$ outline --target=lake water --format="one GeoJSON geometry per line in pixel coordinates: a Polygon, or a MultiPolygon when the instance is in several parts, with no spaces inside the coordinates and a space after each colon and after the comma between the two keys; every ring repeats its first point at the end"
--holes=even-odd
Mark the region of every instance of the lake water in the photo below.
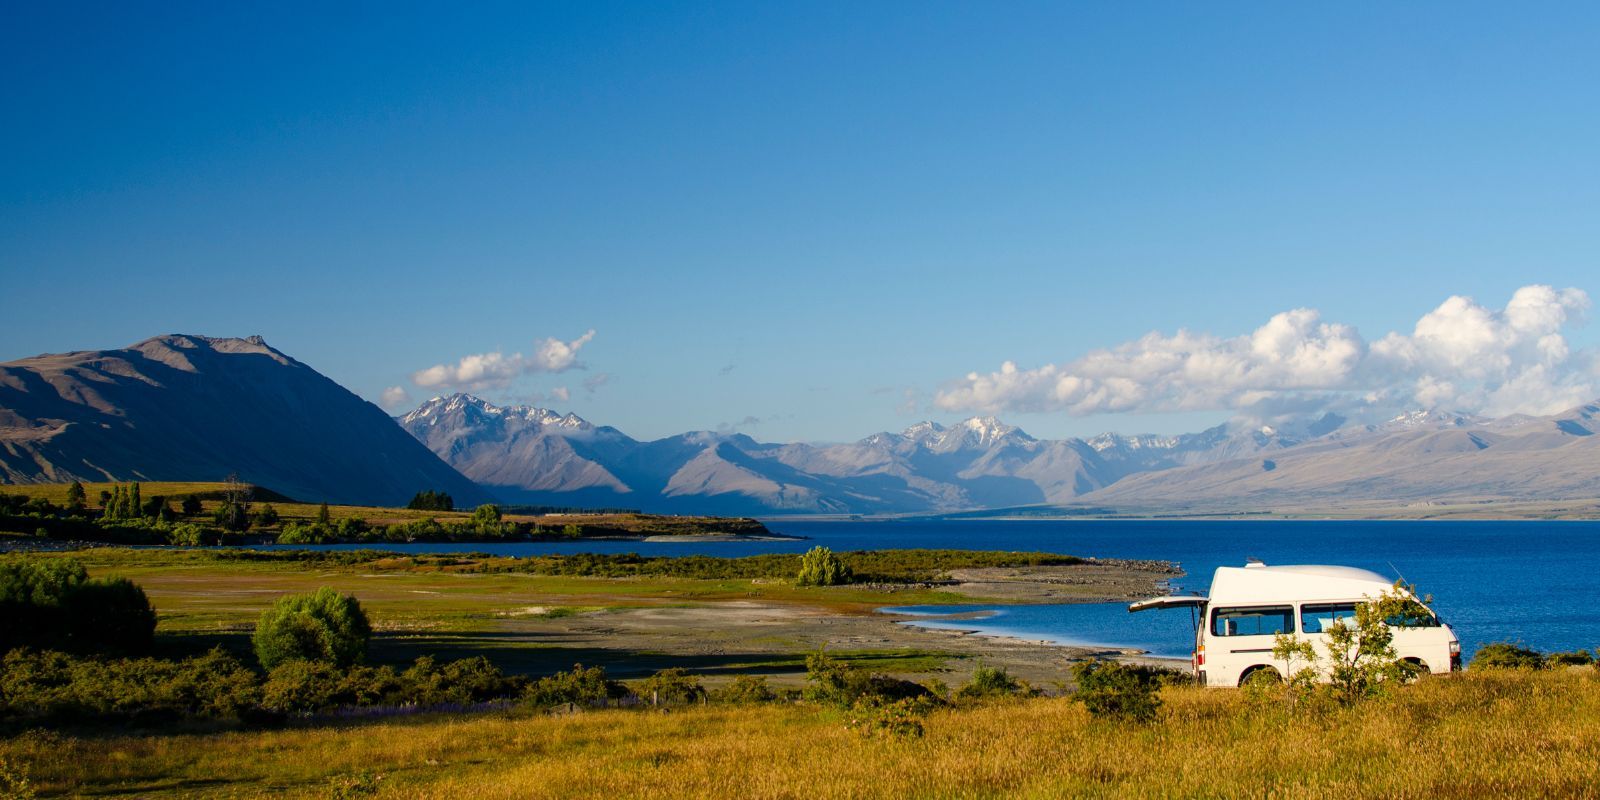
{"type": "MultiPolygon", "coordinates": [[[[382,546],[408,552],[487,552],[516,555],[586,552],[734,556],[774,552],[800,552],[820,544],[837,551],[912,548],[1042,551],[1087,556],[1177,561],[1189,575],[1174,581],[1175,589],[1205,591],[1216,566],[1243,564],[1248,556],[1273,564],[1336,564],[1366,568],[1387,576],[1401,575],[1434,598],[1436,611],[1455,629],[1468,654],[1486,642],[1513,641],[1545,651],[1600,647],[1600,522],[1491,521],[1164,521],[1084,520],[958,521],[823,521],[778,519],[765,521],[774,532],[808,537],[803,541],[739,542],[550,542],[495,545],[438,543],[382,546]]],[[[961,620],[948,626],[1060,642],[1143,648],[1157,654],[1187,657],[1192,639],[1190,614],[1183,610],[1130,614],[1119,604],[946,607],[910,610],[993,612],[984,618],[961,620]]],[[[358,549],[347,544],[323,548],[358,549]]]]}

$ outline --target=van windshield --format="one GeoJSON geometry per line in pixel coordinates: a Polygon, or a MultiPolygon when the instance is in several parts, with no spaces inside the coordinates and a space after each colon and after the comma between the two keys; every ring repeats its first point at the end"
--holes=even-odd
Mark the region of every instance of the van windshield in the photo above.
{"type": "Polygon", "coordinates": [[[1279,607],[1219,608],[1213,613],[1211,625],[1211,634],[1215,636],[1237,636],[1272,635],[1289,632],[1293,627],[1293,608],[1288,606],[1279,607]]]}

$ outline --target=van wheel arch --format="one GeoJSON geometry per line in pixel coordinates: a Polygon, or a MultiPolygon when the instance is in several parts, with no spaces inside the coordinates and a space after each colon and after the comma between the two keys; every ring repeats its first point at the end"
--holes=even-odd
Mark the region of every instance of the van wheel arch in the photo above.
{"type": "Polygon", "coordinates": [[[1431,674],[1431,669],[1425,661],[1417,657],[1407,657],[1400,660],[1411,667],[1414,673],[1414,677],[1422,677],[1431,674]]]}
{"type": "Polygon", "coordinates": [[[1275,666],[1263,664],[1247,667],[1241,674],[1238,686],[1243,687],[1248,682],[1258,675],[1265,675],[1270,676],[1270,680],[1280,683],[1283,681],[1283,677],[1275,666]]]}

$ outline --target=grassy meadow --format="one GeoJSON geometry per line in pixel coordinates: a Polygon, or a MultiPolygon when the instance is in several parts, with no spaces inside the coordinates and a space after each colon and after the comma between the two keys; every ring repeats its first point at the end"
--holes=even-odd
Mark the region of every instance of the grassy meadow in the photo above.
{"type": "MultiPolygon", "coordinates": [[[[775,632],[758,652],[739,647],[709,648],[696,656],[661,653],[655,636],[604,636],[611,617],[623,611],[668,610],[691,613],[733,603],[758,603],[845,615],[871,615],[884,604],[948,604],[970,602],[970,597],[933,589],[885,590],[856,586],[808,587],[785,581],[659,577],[615,578],[462,571],[479,562],[470,558],[391,558],[357,562],[233,559],[213,551],[100,548],[71,553],[96,577],[125,577],[142,586],[158,614],[157,645],[169,654],[198,653],[217,645],[247,656],[250,635],[260,614],[278,597],[328,586],[359,599],[375,630],[370,661],[402,665],[426,654],[445,659],[485,656],[508,672],[545,674],[581,663],[602,665],[620,676],[636,676],[673,666],[713,676],[751,672],[799,675],[808,648],[775,632]],[[579,640],[564,632],[573,623],[598,632],[579,640]]],[[[835,654],[882,671],[922,673],[938,670],[951,654],[915,649],[852,647],[835,654]]],[[[671,622],[662,622],[660,637],[677,634],[671,622]]]]}
{"type": "Polygon", "coordinates": [[[153,797],[361,796],[430,798],[803,797],[1282,797],[1286,798],[1591,797],[1600,792],[1600,677],[1588,669],[1537,673],[1505,671],[1428,679],[1361,705],[1298,714],[1284,704],[1256,705],[1241,692],[1181,687],[1165,688],[1159,721],[1144,725],[1093,718],[1069,698],[1041,698],[938,711],[928,717],[923,738],[886,738],[853,730],[845,716],[804,705],[706,706],[661,711],[607,710],[552,717],[527,711],[413,718],[274,730],[84,737],[32,732],[0,743],[0,758],[28,776],[39,793],[153,797]]]}

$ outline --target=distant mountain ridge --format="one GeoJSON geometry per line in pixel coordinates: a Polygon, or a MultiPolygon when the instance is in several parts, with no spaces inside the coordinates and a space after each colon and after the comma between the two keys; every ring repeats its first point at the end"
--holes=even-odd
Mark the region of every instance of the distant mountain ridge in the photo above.
{"type": "Polygon", "coordinates": [[[1409,412],[1377,424],[1357,424],[1333,415],[1276,426],[1225,424],[1192,434],[1040,439],[990,416],[945,425],[929,421],[839,444],[764,443],[742,434],[696,431],[646,442],[572,414],[528,406],[504,407],[464,394],[435,398],[396,419],[262,341],[169,334],[121,349],[38,356],[0,364],[0,482],[12,484],[82,480],[217,480],[231,473],[301,500],[398,505],[422,488],[447,491],[463,506],[492,501],[572,506],[628,507],[667,513],[775,514],[915,514],[1026,506],[1114,509],[1123,513],[1222,512],[1347,504],[1600,499],[1600,403],[1549,416],[1516,415],[1495,419],[1435,410],[1409,412]]]}
{"type": "Polygon", "coordinates": [[[1566,470],[1560,461],[1589,451],[1563,449],[1594,431],[1600,407],[1588,406],[1551,418],[1522,417],[1491,420],[1460,413],[1421,411],[1403,414],[1381,424],[1357,425],[1331,414],[1290,425],[1245,427],[1223,424],[1195,434],[1168,436],[1103,434],[1089,439],[1039,440],[990,416],[946,426],[930,421],[840,444],[768,444],[743,435],[698,431],[645,443],[572,415],[523,406],[503,408],[476,397],[460,394],[432,399],[396,421],[444,459],[500,496],[524,502],[625,505],[649,510],[718,513],[918,513],[1035,505],[1168,509],[1218,504],[1244,507],[1309,502],[1494,496],[1505,499],[1600,495],[1600,461],[1577,460],[1566,470]],[[1511,468],[1542,476],[1536,480],[1493,480],[1494,472],[1511,468]],[[1494,447],[1500,450],[1471,464],[1452,459],[1494,447]],[[1386,481],[1356,477],[1388,474],[1386,481]]]}
{"type": "Polygon", "coordinates": [[[384,412],[307,366],[270,347],[261,337],[221,338],[175,334],[155,337],[122,349],[46,355],[0,363],[0,480],[13,484],[83,480],[220,480],[231,473],[297,499],[365,504],[400,505],[422,488],[450,492],[463,505],[488,500],[490,496],[395,425],[384,412]]]}

